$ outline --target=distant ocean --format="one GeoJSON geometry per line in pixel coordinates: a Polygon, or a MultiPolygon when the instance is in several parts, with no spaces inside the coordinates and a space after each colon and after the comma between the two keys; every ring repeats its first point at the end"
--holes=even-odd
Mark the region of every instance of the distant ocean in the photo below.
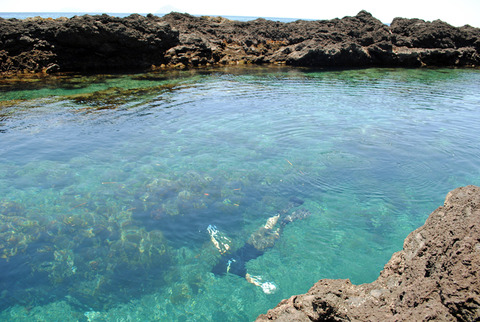
{"type": "MultiPolygon", "coordinates": [[[[20,19],[24,19],[32,17],[52,18],[54,19],[64,17],[70,18],[74,16],[79,16],[87,14],[92,15],[104,14],[101,12],[0,12],[0,17],[6,19],[13,18],[20,19]]],[[[263,18],[269,20],[283,22],[291,22],[299,19],[297,18],[283,18],[269,17],[247,16],[221,16],[230,20],[245,21],[249,21],[254,20],[258,18],[263,18]]],[[[105,13],[111,16],[122,17],[128,16],[133,13],[105,13]]],[[[161,17],[165,15],[164,13],[155,13],[154,15],[161,17]]],[[[139,13],[145,16],[148,14],[146,13],[139,13]]],[[[201,15],[194,15],[199,17],[203,15],[201,15]]],[[[217,16],[216,14],[211,16],[217,16]]],[[[303,20],[309,20],[308,18],[303,20]]]]}

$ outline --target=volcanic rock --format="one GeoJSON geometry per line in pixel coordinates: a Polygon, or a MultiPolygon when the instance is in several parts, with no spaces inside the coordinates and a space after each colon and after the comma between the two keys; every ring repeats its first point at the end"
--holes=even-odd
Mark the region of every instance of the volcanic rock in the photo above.
{"type": "Polygon", "coordinates": [[[273,309],[258,317],[257,321],[422,321],[430,320],[451,321],[478,321],[480,317],[480,188],[476,186],[466,186],[454,190],[447,194],[444,206],[438,208],[429,216],[424,225],[408,235],[404,242],[403,250],[396,252],[385,266],[378,279],[370,284],[354,285],[348,280],[334,280],[324,279],[317,282],[306,294],[296,295],[282,301],[273,309]]]}
{"type": "Polygon", "coordinates": [[[186,14],[174,13],[159,17],[150,14],[146,16],[135,14],[122,18],[105,15],[88,15],[57,19],[31,18],[23,20],[0,18],[0,72],[53,72],[62,71],[141,70],[161,67],[180,68],[225,64],[249,63],[253,64],[272,63],[299,66],[328,67],[343,67],[396,66],[409,67],[432,66],[478,66],[480,62],[480,29],[467,26],[457,28],[439,20],[428,22],[418,19],[395,18],[389,27],[365,11],[361,11],[356,16],[339,19],[311,21],[300,20],[288,23],[259,19],[246,22],[234,21],[219,17],[197,17],[186,14]]]}

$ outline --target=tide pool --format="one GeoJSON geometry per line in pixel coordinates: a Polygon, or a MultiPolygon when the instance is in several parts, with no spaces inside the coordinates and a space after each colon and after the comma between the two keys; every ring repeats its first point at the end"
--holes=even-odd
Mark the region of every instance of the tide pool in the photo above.
{"type": "Polygon", "coordinates": [[[249,321],[294,294],[304,293],[320,278],[350,278],[354,284],[373,282],[394,251],[401,250],[405,236],[423,224],[429,213],[442,204],[447,192],[465,184],[480,185],[480,84],[479,69],[393,69],[317,70],[274,67],[228,68],[129,75],[68,75],[19,81],[2,80],[0,90],[0,319],[21,321],[42,320],[83,321],[249,321]],[[277,214],[288,215],[301,208],[310,215],[282,227],[274,244],[262,251],[261,255],[245,262],[246,272],[276,286],[271,294],[230,272],[216,276],[211,270],[223,259],[207,229],[214,225],[228,245],[227,256],[246,245],[256,231],[277,214]]]}

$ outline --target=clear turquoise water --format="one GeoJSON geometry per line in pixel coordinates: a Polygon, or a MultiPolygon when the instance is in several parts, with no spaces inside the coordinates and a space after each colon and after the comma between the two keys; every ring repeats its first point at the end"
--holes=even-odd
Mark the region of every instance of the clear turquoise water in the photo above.
{"type": "Polygon", "coordinates": [[[257,67],[136,75],[75,76],[0,85],[0,320],[124,321],[128,320],[249,321],[291,295],[305,292],[320,278],[350,278],[353,283],[371,282],[410,232],[424,223],[429,213],[442,204],[447,192],[461,185],[480,184],[480,70],[443,69],[377,69],[330,71],[257,67]],[[210,272],[220,257],[206,230],[211,223],[231,239],[232,250],[242,247],[252,233],[278,211],[287,207],[290,197],[301,198],[312,216],[286,226],[276,244],[261,256],[247,263],[247,271],[277,285],[277,291],[270,295],[235,274],[217,276],[210,272]]]}

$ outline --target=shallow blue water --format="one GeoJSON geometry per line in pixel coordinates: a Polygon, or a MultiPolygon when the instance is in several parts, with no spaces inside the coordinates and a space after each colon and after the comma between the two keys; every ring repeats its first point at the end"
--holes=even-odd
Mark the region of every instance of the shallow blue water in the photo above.
{"type": "Polygon", "coordinates": [[[141,75],[76,76],[0,86],[0,251],[1,319],[117,320],[128,317],[135,320],[248,321],[290,295],[304,292],[320,278],[350,278],[354,284],[374,281],[394,251],[400,250],[405,236],[424,222],[430,212],[442,204],[447,192],[461,185],[480,184],[480,116],[480,71],[471,69],[376,69],[333,71],[256,67],[141,75]],[[235,274],[215,275],[211,270],[222,258],[206,230],[212,224],[229,240],[230,254],[245,245],[252,234],[276,213],[306,209],[311,215],[284,226],[273,246],[245,264],[247,272],[277,286],[272,295],[235,274]],[[291,205],[292,198],[304,200],[303,205],[291,205]]]}

